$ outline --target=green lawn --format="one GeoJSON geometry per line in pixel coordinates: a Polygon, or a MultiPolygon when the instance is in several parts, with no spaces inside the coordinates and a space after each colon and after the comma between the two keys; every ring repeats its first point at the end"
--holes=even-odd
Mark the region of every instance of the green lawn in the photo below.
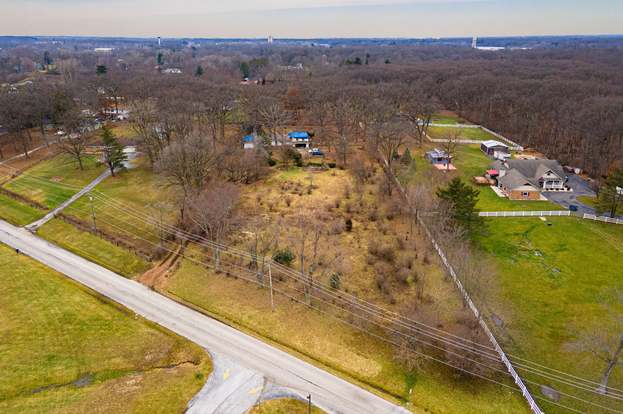
{"type": "MultiPolygon", "coordinates": [[[[308,309],[279,295],[275,296],[276,310],[271,311],[268,292],[246,282],[215,273],[185,259],[178,269],[169,279],[165,288],[167,292],[205,310],[234,325],[287,347],[351,378],[361,381],[369,386],[409,401],[409,408],[415,412],[499,414],[508,413],[528,413],[527,407],[519,394],[513,393],[499,386],[472,379],[457,379],[451,371],[440,365],[423,361],[419,370],[410,371],[397,362],[391,349],[387,344],[322,314],[308,309]]],[[[199,252],[189,251],[196,259],[201,259],[199,252]]]]}
{"type": "Polygon", "coordinates": [[[445,127],[431,126],[428,131],[429,136],[434,139],[442,139],[457,134],[458,139],[473,140],[478,140],[482,141],[489,140],[497,140],[498,138],[485,131],[480,128],[457,128],[445,127]]]}
{"type": "Polygon", "coordinates": [[[33,222],[45,215],[45,212],[22,203],[0,193],[0,219],[10,222],[12,224],[19,226],[23,226],[33,222]]]}
{"type": "Polygon", "coordinates": [[[442,124],[449,124],[453,125],[458,124],[468,124],[470,123],[459,116],[451,113],[437,113],[433,115],[432,120],[433,123],[442,124]]]}
{"type": "Polygon", "coordinates": [[[89,156],[84,158],[84,170],[80,170],[74,160],[65,154],[59,154],[53,158],[41,162],[24,172],[29,176],[21,175],[3,186],[8,189],[40,203],[51,209],[59,205],[79,190],[62,186],[64,185],[83,187],[101,174],[105,170],[105,166],[98,164],[95,157],[89,156]]]}
{"type": "MultiPolygon", "coordinates": [[[[99,219],[99,227],[108,232],[118,234],[147,250],[153,249],[159,241],[158,233],[153,227],[136,218],[130,210],[137,211],[156,220],[162,220],[167,223],[174,223],[177,213],[172,191],[167,187],[165,182],[144,162],[136,168],[118,173],[115,177],[109,177],[96,187],[97,191],[115,200],[121,206],[121,210],[110,207],[96,197],[94,204],[99,219]],[[131,235],[123,231],[127,229],[136,235],[131,235]]],[[[72,215],[86,221],[91,221],[91,214],[89,201],[86,196],[80,199],[66,210],[66,214],[72,215]]]]}
{"type": "MultiPolygon", "coordinates": [[[[599,337],[602,333],[610,336],[611,346],[621,334],[615,318],[623,313],[623,305],[617,293],[623,291],[623,227],[572,218],[548,218],[546,222],[536,218],[512,219],[487,219],[489,234],[477,241],[487,255],[497,264],[498,289],[487,293],[486,299],[489,309],[504,321],[505,329],[500,329],[497,336],[502,339],[508,352],[520,355],[533,361],[598,382],[606,363],[595,358],[588,348],[574,349],[572,344],[582,337],[599,337]]],[[[610,385],[621,389],[623,385],[623,369],[617,368],[612,375],[610,385]]],[[[592,395],[556,385],[558,389],[590,399],[592,395]]],[[[588,408],[565,397],[560,402],[584,410],[588,408]]],[[[554,408],[545,406],[547,412],[565,412],[554,408]]],[[[542,382],[543,379],[527,375],[529,379],[542,382]]],[[[623,405],[611,403],[613,408],[623,409],[623,405]]],[[[587,412],[603,412],[592,408],[587,412]]]]}
{"type": "MultiPolygon", "coordinates": [[[[596,197],[583,196],[579,196],[578,198],[577,196],[578,201],[590,207],[595,208],[596,208],[597,202],[598,201],[596,197]]],[[[622,205],[617,208],[616,214],[619,215],[623,215],[623,205],[622,205]]],[[[605,213],[606,216],[609,213],[605,213]]]]}
{"type": "Polygon", "coordinates": [[[111,270],[130,278],[135,277],[145,272],[150,268],[150,264],[145,260],[126,249],[118,246],[104,239],[85,231],[81,231],[76,227],[59,219],[53,219],[38,230],[38,234],[43,238],[111,270]]]}
{"type": "Polygon", "coordinates": [[[0,338],[0,412],[5,413],[146,413],[183,413],[188,402],[201,387],[210,371],[210,362],[205,352],[199,347],[150,323],[67,279],[63,276],[24,256],[19,256],[6,246],[0,244],[0,338]]]}

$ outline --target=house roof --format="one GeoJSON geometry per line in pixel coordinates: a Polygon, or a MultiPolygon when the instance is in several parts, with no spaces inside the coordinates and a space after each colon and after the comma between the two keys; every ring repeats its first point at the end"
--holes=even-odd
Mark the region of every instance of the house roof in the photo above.
{"type": "Polygon", "coordinates": [[[482,144],[483,145],[488,148],[500,146],[506,148],[508,148],[509,147],[505,144],[495,140],[486,140],[488,141],[483,141],[482,144]]]}
{"type": "Polygon", "coordinates": [[[435,148],[436,149],[426,152],[426,156],[427,155],[434,158],[448,158],[448,154],[445,151],[435,148]]]}
{"type": "Polygon", "coordinates": [[[538,190],[530,181],[517,170],[514,169],[509,171],[502,177],[498,177],[498,182],[511,191],[517,188],[527,186],[534,188],[534,190],[538,190]]]}
{"type": "Polygon", "coordinates": [[[537,180],[550,170],[560,178],[564,179],[566,175],[560,164],[555,160],[532,160],[512,159],[507,161],[509,169],[516,169],[525,177],[532,180],[537,180]]]}
{"type": "Polygon", "coordinates": [[[288,137],[291,139],[309,139],[309,136],[308,132],[302,131],[296,131],[288,133],[288,137]]]}
{"type": "Polygon", "coordinates": [[[247,143],[251,143],[255,140],[254,139],[253,135],[246,135],[245,137],[244,135],[243,142],[247,143]]]}

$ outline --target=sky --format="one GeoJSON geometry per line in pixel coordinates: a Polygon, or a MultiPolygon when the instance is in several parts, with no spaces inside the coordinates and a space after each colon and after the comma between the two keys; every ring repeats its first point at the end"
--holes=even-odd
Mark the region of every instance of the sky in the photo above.
{"type": "Polygon", "coordinates": [[[276,38],[351,37],[388,37],[411,38],[446,37],[597,34],[623,34],[623,0],[235,0],[0,0],[0,35],[54,35],[168,37],[223,37],[264,38],[271,34],[276,38]]]}

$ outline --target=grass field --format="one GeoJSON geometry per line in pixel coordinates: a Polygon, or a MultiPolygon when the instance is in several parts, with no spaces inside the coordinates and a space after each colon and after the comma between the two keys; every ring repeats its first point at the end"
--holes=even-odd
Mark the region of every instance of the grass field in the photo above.
{"type": "Polygon", "coordinates": [[[74,161],[68,155],[60,154],[52,158],[41,162],[26,170],[27,175],[21,175],[4,185],[7,189],[40,203],[51,209],[56,207],[76,193],[78,190],[71,187],[63,187],[63,185],[80,187],[84,186],[100,175],[105,169],[104,165],[99,165],[94,157],[84,157],[84,170],[80,170],[74,161]]]}
{"type": "Polygon", "coordinates": [[[469,124],[469,122],[452,112],[448,111],[443,111],[433,115],[432,120],[433,123],[442,124],[469,124]]]}
{"type": "MultiPolygon", "coordinates": [[[[96,187],[97,191],[117,201],[121,209],[111,208],[107,206],[100,200],[96,198],[94,204],[99,219],[99,227],[108,232],[118,234],[148,251],[156,248],[152,243],[159,243],[159,236],[153,227],[135,218],[132,211],[138,211],[159,221],[161,217],[165,223],[174,223],[176,215],[175,205],[171,192],[164,181],[156,176],[143,158],[137,168],[120,172],[114,177],[109,177],[96,187]],[[133,235],[123,230],[129,230],[133,235]]],[[[91,220],[90,204],[87,197],[81,197],[73,206],[66,210],[66,214],[72,215],[87,221],[91,220]]]]}
{"type": "Polygon", "coordinates": [[[150,267],[149,263],[128,250],[92,234],[81,230],[74,226],[59,219],[53,219],[38,230],[38,234],[45,239],[86,258],[102,266],[127,277],[133,278],[147,271],[150,267]]]}
{"type": "Polygon", "coordinates": [[[489,140],[493,140],[497,139],[495,136],[479,128],[457,128],[445,127],[431,126],[428,131],[429,136],[434,139],[443,139],[449,136],[453,137],[456,135],[458,139],[471,140],[478,140],[482,141],[489,140]]]}
{"type": "Polygon", "coordinates": [[[45,215],[45,212],[22,203],[0,193],[0,219],[10,222],[12,224],[19,226],[23,226],[33,222],[45,215]]]}
{"type": "MultiPolygon", "coordinates": [[[[578,201],[590,207],[596,208],[597,202],[598,201],[596,197],[583,196],[579,196],[580,197],[577,197],[578,201]]],[[[623,205],[622,205],[617,208],[616,214],[619,215],[623,215],[623,205]]],[[[609,213],[607,212],[602,215],[606,215],[609,213]]]]}
{"type": "MultiPolygon", "coordinates": [[[[572,218],[548,218],[547,222],[534,218],[519,219],[488,219],[489,235],[479,240],[480,247],[497,263],[499,281],[498,292],[490,292],[487,298],[489,308],[504,321],[505,328],[498,333],[504,340],[508,351],[545,365],[596,381],[600,380],[605,363],[596,359],[589,349],[576,350],[572,345],[583,337],[607,334],[614,342],[621,333],[616,317],[623,314],[623,305],[617,292],[623,292],[623,227],[572,218]]],[[[610,386],[623,388],[623,370],[619,368],[612,374],[610,386]]],[[[562,403],[582,409],[587,408],[563,397],[562,403]]],[[[565,412],[550,408],[547,412],[565,412]]],[[[623,410],[623,404],[612,406],[623,410]]],[[[575,394],[578,390],[564,389],[575,394]]],[[[583,398],[591,395],[580,393],[583,398]]],[[[603,412],[592,409],[588,412],[603,412]]]]}
{"type": "MultiPolygon", "coordinates": [[[[302,401],[291,399],[276,399],[262,402],[254,407],[248,414],[309,414],[309,409],[308,404],[302,401]]],[[[311,414],[322,414],[325,412],[316,407],[312,406],[311,414]]]]}
{"type": "Polygon", "coordinates": [[[18,256],[10,249],[0,244],[0,272],[2,279],[0,286],[0,385],[0,411],[4,413],[82,413],[86,412],[115,413],[183,413],[187,403],[202,386],[210,370],[210,363],[205,351],[181,338],[169,333],[96,295],[40,264],[24,256],[18,256]]]}

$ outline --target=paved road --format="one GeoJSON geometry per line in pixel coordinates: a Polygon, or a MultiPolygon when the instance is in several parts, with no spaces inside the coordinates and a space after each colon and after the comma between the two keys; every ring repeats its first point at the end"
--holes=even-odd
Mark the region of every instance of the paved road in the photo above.
{"type": "Polygon", "coordinates": [[[39,228],[52,219],[58,214],[85,194],[93,189],[97,185],[105,179],[111,175],[110,169],[108,169],[90,183],[63,203],[40,219],[24,227],[33,232],[39,228]]]}
{"type": "Polygon", "coordinates": [[[304,395],[311,394],[315,404],[329,412],[349,414],[390,414],[404,414],[408,411],[306,362],[182,305],[151,290],[139,283],[125,278],[41,239],[24,229],[18,228],[0,220],[0,242],[19,249],[29,256],[130,309],[136,313],[188,339],[213,352],[235,361],[250,370],[260,373],[270,382],[293,389],[304,395]]]}

